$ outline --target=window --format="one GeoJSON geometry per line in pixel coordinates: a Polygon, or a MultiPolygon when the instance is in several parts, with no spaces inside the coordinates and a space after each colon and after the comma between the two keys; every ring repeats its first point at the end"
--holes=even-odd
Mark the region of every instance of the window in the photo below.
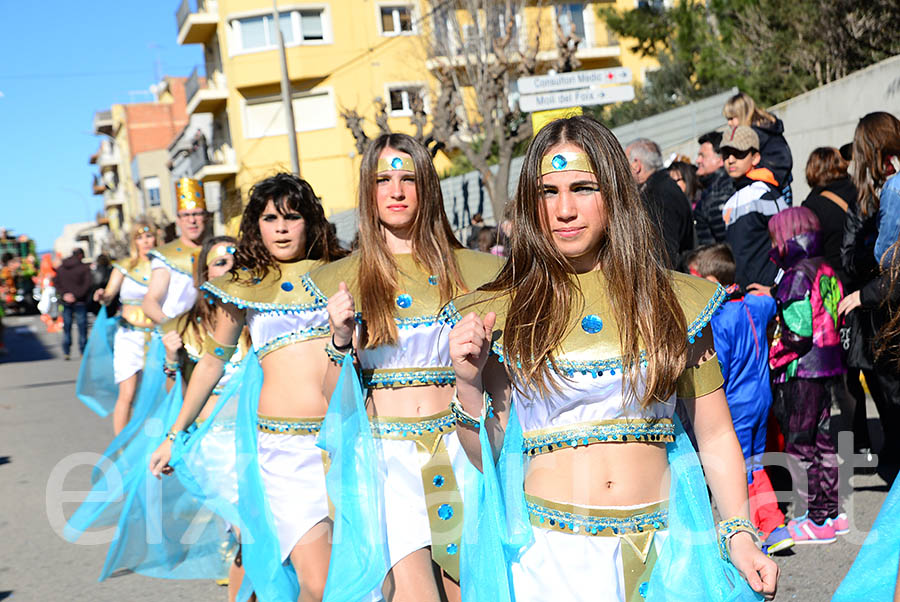
{"type": "MultiPolygon", "coordinates": [[[[296,131],[300,132],[331,128],[337,126],[337,117],[331,90],[315,90],[309,92],[295,93],[292,102],[296,131]]],[[[280,97],[267,96],[247,99],[245,108],[244,133],[247,138],[254,138],[281,135],[286,135],[285,116],[280,97]]]]}
{"type": "MultiPolygon", "coordinates": [[[[301,10],[296,10],[279,13],[279,24],[286,46],[310,43],[320,43],[331,42],[327,35],[326,15],[324,8],[311,9],[305,8],[301,10]]],[[[276,48],[278,44],[274,19],[270,14],[234,19],[231,23],[233,35],[233,46],[237,52],[259,51],[276,48]]]]}
{"type": "Polygon", "coordinates": [[[413,110],[413,102],[416,96],[424,100],[424,90],[423,86],[417,85],[399,85],[388,87],[388,106],[391,117],[412,115],[413,110]]]}
{"type": "Polygon", "coordinates": [[[411,5],[380,6],[380,21],[382,34],[388,36],[407,34],[414,33],[414,29],[412,15],[413,10],[411,5]]]}
{"type": "Polygon", "coordinates": [[[156,207],[160,206],[160,181],[158,177],[150,177],[144,178],[143,183],[146,201],[149,207],[156,207]]]}
{"type": "Polygon", "coordinates": [[[496,39],[506,36],[507,32],[507,24],[511,22],[510,38],[509,49],[519,49],[519,33],[520,15],[516,6],[507,7],[503,5],[496,5],[491,10],[488,26],[491,38],[496,39]]]}
{"type": "Polygon", "coordinates": [[[586,46],[584,14],[584,8],[583,3],[570,3],[556,6],[557,15],[557,19],[564,35],[573,34],[582,40],[586,46]]]}

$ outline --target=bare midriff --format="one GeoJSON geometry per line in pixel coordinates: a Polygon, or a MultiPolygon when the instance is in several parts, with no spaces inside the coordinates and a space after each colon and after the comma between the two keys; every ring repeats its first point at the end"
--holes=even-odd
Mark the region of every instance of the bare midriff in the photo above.
{"type": "Polygon", "coordinates": [[[123,305],[121,316],[125,321],[134,326],[142,328],[148,328],[154,326],[154,324],[150,318],[146,316],[140,306],[134,305],[123,305]]]}
{"type": "Polygon", "coordinates": [[[368,414],[372,416],[411,417],[427,417],[447,410],[455,388],[450,385],[429,385],[423,386],[376,389],[370,390],[367,405],[368,414]]]}
{"type": "Polygon", "coordinates": [[[288,345],[270,352],[260,359],[264,377],[258,408],[258,412],[267,416],[304,418],[325,416],[327,408],[327,402],[322,392],[322,384],[324,380],[328,359],[324,349],[327,339],[319,338],[288,345]]]}
{"type": "Polygon", "coordinates": [[[525,479],[525,493],[548,500],[590,506],[633,506],[667,499],[669,494],[669,478],[666,448],[664,443],[623,442],[615,443],[606,442],[580,447],[559,449],[551,452],[531,457],[525,479]]]}

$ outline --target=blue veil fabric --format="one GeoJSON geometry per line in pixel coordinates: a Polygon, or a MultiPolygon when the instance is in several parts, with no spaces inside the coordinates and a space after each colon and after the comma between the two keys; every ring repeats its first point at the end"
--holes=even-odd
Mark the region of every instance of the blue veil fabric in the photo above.
{"type": "Polygon", "coordinates": [[[368,598],[373,591],[379,591],[389,568],[383,529],[383,494],[377,470],[378,455],[364,403],[365,394],[349,353],[343,361],[339,380],[330,401],[327,413],[317,441],[318,446],[328,452],[331,463],[326,476],[327,491],[335,509],[333,539],[328,575],[323,602],[354,602],[368,598]]]}
{"type": "Polygon", "coordinates": [[[832,598],[832,602],[855,602],[861,600],[892,600],[898,575],[898,564],[900,564],[900,479],[895,479],[890,491],[883,504],[872,528],[865,540],[852,566],[832,598]]]}
{"type": "Polygon", "coordinates": [[[182,389],[180,374],[170,393],[148,412],[148,416],[121,451],[115,463],[103,475],[85,501],[70,519],[64,532],[66,538],[73,542],[89,527],[112,524],[117,526],[99,580],[103,580],[117,570],[125,569],[152,577],[176,579],[221,579],[227,575],[232,545],[225,522],[214,515],[175,478],[155,479],[148,470],[150,455],[164,439],[164,430],[174,422],[181,407],[182,389]]]}
{"type": "MultiPolygon", "coordinates": [[[[273,517],[267,501],[258,463],[257,442],[257,410],[263,379],[263,373],[256,352],[252,350],[243,361],[240,373],[232,377],[232,381],[240,383],[240,388],[230,396],[237,400],[236,415],[236,473],[238,477],[238,499],[237,514],[241,531],[241,547],[245,578],[238,595],[238,600],[245,602],[254,591],[259,600],[266,602],[295,602],[299,594],[299,587],[296,574],[290,562],[282,563],[279,543],[273,517]]],[[[298,505],[304,500],[297,500],[298,505]]]]}
{"type": "Polygon", "coordinates": [[[118,394],[118,386],[115,382],[113,348],[118,319],[108,316],[106,306],[102,306],[94,321],[82,358],[76,384],[76,395],[80,401],[101,417],[105,417],[113,410],[118,394]]]}
{"type": "MultiPolygon", "coordinates": [[[[513,405],[500,455],[495,468],[490,444],[483,423],[480,436],[484,473],[471,467],[467,478],[461,563],[461,585],[465,602],[513,602],[515,598],[509,567],[531,540],[532,532],[525,505],[523,485],[524,459],[522,452],[522,432],[513,405]]],[[[696,453],[679,420],[675,415],[676,441],[666,446],[672,475],[669,505],[669,525],[668,534],[650,580],[646,600],[654,602],[681,601],[706,602],[710,600],[744,602],[763,600],[762,596],[752,591],[734,567],[720,557],[705,479],[696,453]]]]}

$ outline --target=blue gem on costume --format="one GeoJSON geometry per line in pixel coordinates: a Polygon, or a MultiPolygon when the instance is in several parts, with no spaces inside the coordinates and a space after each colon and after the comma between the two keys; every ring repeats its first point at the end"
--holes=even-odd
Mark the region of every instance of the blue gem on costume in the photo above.
{"type": "Polygon", "coordinates": [[[294,287],[292,283],[288,282],[283,282],[281,285],[281,289],[288,292],[292,291],[294,287]]]}
{"type": "Polygon", "coordinates": [[[437,513],[441,520],[448,520],[453,517],[454,512],[452,506],[449,504],[442,504],[438,509],[437,513]]]}
{"type": "Polygon", "coordinates": [[[454,543],[452,543],[447,545],[446,549],[448,554],[451,555],[455,555],[458,550],[458,546],[454,543]]]}
{"type": "Polygon", "coordinates": [[[178,247],[176,247],[176,251],[179,252],[183,251],[182,250],[182,248],[178,247]]]}
{"type": "Polygon", "coordinates": [[[403,163],[401,158],[399,157],[395,157],[391,160],[391,164],[390,162],[392,168],[398,170],[401,168],[403,163]]]}
{"type": "Polygon", "coordinates": [[[216,347],[214,350],[215,355],[220,356],[220,357],[224,355],[224,350],[220,347],[216,347]]]}
{"type": "Polygon", "coordinates": [[[436,285],[438,284],[438,280],[437,276],[433,275],[428,276],[428,283],[431,285],[436,285]]]}
{"type": "Polygon", "coordinates": [[[397,305],[402,308],[409,308],[412,304],[412,298],[409,294],[403,293],[397,297],[396,302],[397,305]]]}
{"type": "Polygon", "coordinates": [[[603,321],[597,314],[591,314],[584,317],[581,322],[581,326],[584,331],[590,334],[595,334],[600,332],[603,327],[603,321]]]}
{"type": "Polygon", "coordinates": [[[445,480],[443,476],[439,474],[440,475],[436,475],[433,479],[433,484],[434,486],[439,488],[443,486],[445,480]]]}
{"type": "Polygon", "coordinates": [[[643,582],[639,587],[639,594],[640,594],[642,598],[646,598],[647,592],[649,586],[649,582],[643,582]]]}
{"type": "Polygon", "coordinates": [[[557,154],[552,158],[551,163],[552,167],[557,170],[560,170],[565,168],[567,164],[567,161],[563,155],[557,154]]]}

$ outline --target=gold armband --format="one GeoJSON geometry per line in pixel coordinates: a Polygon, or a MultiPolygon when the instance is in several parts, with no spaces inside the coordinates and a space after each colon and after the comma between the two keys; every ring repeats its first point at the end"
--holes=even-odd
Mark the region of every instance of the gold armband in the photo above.
{"type": "Polygon", "coordinates": [[[225,345],[218,342],[213,339],[212,336],[206,335],[203,346],[203,354],[210,354],[223,361],[227,362],[235,353],[237,349],[237,345],[225,345]]]}
{"type": "Polygon", "coordinates": [[[714,352],[711,357],[696,366],[687,367],[676,383],[676,395],[681,398],[697,398],[713,392],[724,385],[724,381],[717,357],[714,352]]]}

